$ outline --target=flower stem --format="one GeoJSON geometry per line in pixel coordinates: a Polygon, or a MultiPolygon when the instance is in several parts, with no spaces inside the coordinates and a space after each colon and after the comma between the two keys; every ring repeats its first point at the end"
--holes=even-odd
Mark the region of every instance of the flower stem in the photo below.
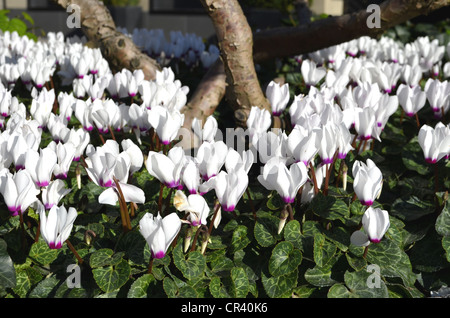
{"type": "Polygon", "coordinates": [[[162,202],[163,194],[164,184],[162,183],[160,183],[160,189],[158,203],[158,211],[161,211],[162,209],[162,202]]]}
{"type": "Polygon", "coordinates": [[[153,259],[154,258],[150,257],[149,265],[148,266],[148,271],[146,271],[150,274],[152,273],[153,263],[153,259]]]}
{"type": "Polygon", "coordinates": [[[435,193],[437,193],[439,189],[439,184],[438,180],[439,172],[438,165],[436,162],[434,165],[434,177],[435,189],[435,193]]]}
{"type": "Polygon", "coordinates": [[[35,242],[38,242],[40,235],[40,221],[39,219],[36,231],[35,240],[35,242]]]}
{"type": "Polygon", "coordinates": [[[169,193],[166,198],[165,203],[164,209],[164,213],[167,213],[168,210],[170,205],[170,202],[174,188],[170,188],[169,193]]]}
{"type": "Polygon", "coordinates": [[[109,126],[109,130],[111,134],[112,139],[115,141],[116,141],[115,135],[113,130],[111,126],[109,126]]]}
{"type": "Polygon", "coordinates": [[[121,214],[123,230],[127,232],[131,230],[131,224],[130,220],[127,206],[118,180],[113,176],[113,179],[118,193],[119,203],[121,214]]]}
{"type": "Polygon", "coordinates": [[[80,265],[81,264],[83,263],[83,260],[78,253],[74,247],[69,240],[66,240],[66,242],[68,246],[77,259],[80,265]]]}
{"type": "Polygon", "coordinates": [[[370,245],[367,245],[364,250],[363,258],[366,259],[366,258],[368,251],[370,245]]]}
{"type": "Polygon", "coordinates": [[[191,251],[195,251],[196,247],[196,242],[197,244],[198,237],[201,231],[200,232],[200,228],[197,228],[192,244],[190,252],[191,251]]]}
{"type": "Polygon", "coordinates": [[[310,164],[310,168],[311,174],[313,180],[314,188],[314,194],[317,195],[319,191],[317,184],[317,182],[315,174],[315,173],[314,167],[311,162],[310,164]]]}
{"type": "Polygon", "coordinates": [[[286,208],[289,214],[289,218],[290,220],[294,220],[294,216],[292,207],[290,203],[288,203],[287,205],[286,203],[286,208]]]}

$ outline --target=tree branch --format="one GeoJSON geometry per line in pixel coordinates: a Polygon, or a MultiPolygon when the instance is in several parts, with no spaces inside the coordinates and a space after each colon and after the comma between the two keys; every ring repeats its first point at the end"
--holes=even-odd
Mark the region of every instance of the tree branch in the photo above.
{"type": "Polygon", "coordinates": [[[200,120],[203,125],[207,117],[213,114],[216,108],[224,97],[226,89],[226,77],[224,69],[224,65],[219,58],[209,69],[200,82],[189,101],[182,109],[181,111],[185,116],[183,127],[187,129],[183,132],[190,135],[190,138],[183,134],[183,140],[178,144],[184,148],[195,148],[199,146],[199,141],[195,135],[191,132],[192,121],[195,117],[200,120]]]}
{"type": "Polygon", "coordinates": [[[364,36],[376,37],[382,34],[386,30],[396,25],[421,15],[426,15],[433,11],[450,4],[449,0],[420,0],[416,1],[408,0],[389,0],[380,4],[380,14],[381,28],[369,28],[367,25],[367,19],[372,13],[365,10],[361,10],[357,12],[344,15],[311,22],[305,25],[300,25],[296,27],[283,27],[266,30],[259,32],[254,35],[254,58],[256,62],[277,58],[289,57],[318,50],[345,42],[364,36]]]}
{"type": "Polygon", "coordinates": [[[104,58],[108,60],[110,66],[113,71],[120,71],[124,68],[131,70],[142,69],[146,79],[150,80],[155,78],[156,72],[160,67],[157,62],[144,53],[135,45],[131,39],[117,30],[109,11],[102,1],[94,0],[52,0],[65,9],[70,5],[79,5],[81,17],[80,15],[81,28],[88,39],[97,45],[100,49],[104,58]]]}
{"type": "Polygon", "coordinates": [[[233,109],[236,123],[238,126],[245,127],[250,110],[252,106],[256,106],[270,110],[270,105],[262,90],[254,67],[253,58],[253,39],[252,31],[242,10],[237,0],[201,0],[202,4],[212,20],[216,33],[226,76],[227,85],[226,94],[227,101],[233,109]]]}

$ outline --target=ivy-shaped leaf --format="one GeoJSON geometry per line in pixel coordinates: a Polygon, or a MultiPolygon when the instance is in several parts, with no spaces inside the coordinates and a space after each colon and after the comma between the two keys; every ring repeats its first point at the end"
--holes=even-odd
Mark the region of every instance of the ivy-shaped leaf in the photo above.
{"type": "Polygon", "coordinates": [[[169,298],[174,298],[176,297],[178,292],[178,288],[176,284],[171,278],[167,277],[165,277],[163,281],[163,288],[166,294],[169,298]]]}
{"type": "Polygon", "coordinates": [[[300,222],[296,220],[291,220],[285,225],[284,230],[284,239],[289,242],[291,242],[294,246],[294,247],[300,249],[298,250],[303,250],[302,241],[302,236],[300,222]]]}
{"type": "Polygon", "coordinates": [[[388,298],[389,296],[388,289],[379,274],[364,270],[352,272],[347,271],[344,275],[344,280],[345,284],[335,284],[330,289],[327,296],[330,298],[388,298]]]}
{"type": "Polygon", "coordinates": [[[248,229],[246,226],[242,225],[238,225],[236,229],[233,232],[231,240],[231,249],[233,253],[240,250],[244,248],[251,242],[248,236],[248,229]]]}
{"type": "Polygon", "coordinates": [[[175,266],[178,268],[185,278],[190,280],[201,276],[204,272],[206,268],[206,260],[204,256],[198,251],[194,251],[187,253],[187,259],[182,250],[182,244],[177,244],[173,251],[173,258],[175,266]]]}
{"type": "Polygon", "coordinates": [[[274,216],[267,213],[258,214],[258,218],[254,226],[254,234],[255,238],[259,245],[266,247],[270,246],[276,243],[280,239],[280,235],[277,234],[278,226],[280,219],[274,216]]]}
{"type": "Polygon", "coordinates": [[[307,269],[304,275],[306,281],[311,284],[318,287],[322,287],[331,286],[336,283],[340,281],[337,274],[341,271],[335,267],[340,257],[333,257],[324,267],[320,267],[316,265],[315,267],[307,269]]]}
{"type": "Polygon", "coordinates": [[[39,240],[38,242],[33,243],[29,252],[29,257],[34,261],[38,262],[39,264],[46,265],[50,264],[57,258],[60,251],[60,249],[50,249],[48,245],[43,240],[39,240]]]}
{"type": "Polygon", "coordinates": [[[131,273],[131,269],[127,261],[122,259],[115,265],[111,265],[103,267],[94,268],[92,271],[95,280],[97,284],[104,292],[108,293],[116,291],[125,284],[128,280],[131,273]]]}
{"type": "Polygon", "coordinates": [[[129,298],[146,298],[147,296],[147,292],[148,288],[155,280],[154,276],[151,274],[144,274],[144,275],[135,280],[132,284],[127,294],[128,299],[129,298]]]}
{"type": "Polygon", "coordinates": [[[344,220],[350,216],[350,209],[344,201],[333,196],[326,196],[321,193],[314,197],[309,208],[317,215],[325,219],[330,220],[344,220]]]}
{"type": "Polygon", "coordinates": [[[113,266],[119,263],[122,259],[125,253],[123,252],[114,253],[114,251],[110,249],[106,248],[95,251],[91,256],[90,259],[90,266],[93,268],[103,267],[104,266],[111,265],[113,266]]]}
{"type": "Polygon", "coordinates": [[[62,282],[54,276],[49,276],[51,277],[46,278],[38,283],[36,287],[29,293],[28,297],[31,298],[46,298],[50,297],[51,294],[58,285],[59,284],[65,284],[65,281],[62,282]]]}
{"type": "Polygon", "coordinates": [[[298,278],[298,270],[296,270],[286,275],[271,277],[266,276],[263,272],[262,277],[262,282],[266,293],[269,297],[274,298],[285,298],[291,296],[294,287],[296,287],[298,278]]]}
{"type": "Polygon", "coordinates": [[[410,286],[414,284],[416,280],[416,276],[412,271],[412,266],[408,256],[400,247],[393,242],[387,239],[383,239],[380,243],[370,245],[368,251],[366,259],[369,263],[378,265],[381,270],[381,275],[385,277],[400,277],[406,286],[410,286]]]}
{"type": "Polygon", "coordinates": [[[215,298],[228,298],[232,297],[228,294],[228,292],[226,288],[219,277],[216,276],[212,278],[209,285],[209,289],[211,293],[211,295],[215,298]]]}
{"type": "Polygon", "coordinates": [[[323,234],[318,233],[314,235],[314,260],[318,267],[323,267],[332,259],[335,254],[337,249],[336,245],[328,241],[323,234]]]}
{"type": "Polygon", "coordinates": [[[302,255],[299,250],[294,248],[293,244],[289,242],[279,242],[275,247],[272,252],[271,256],[269,260],[269,271],[273,276],[277,276],[286,275],[297,269],[302,261],[302,255]]]}
{"type": "Polygon", "coordinates": [[[436,220],[435,227],[437,233],[443,236],[450,236],[450,216],[449,201],[446,201],[442,210],[436,220]]]}
{"type": "Polygon", "coordinates": [[[411,196],[407,198],[397,198],[392,205],[390,212],[393,216],[395,216],[404,221],[412,221],[418,219],[423,216],[429,214],[434,213],[434,205],[425,201],[421,200],[415,196],[411,196]]]}
{"type": "Polygon", "coordinates": [[[231,271],[231,277],[233,284],[233,296],[237,298],[245,298],[247,295],[249,291],[250,286],[249,285],[249,281],[246,273],[244,269],[239,267],[234,267],[231,271]]]}
{"type": "Polygon", "coordinates": [[[16,286],[16,272],[12,260],[7,251],[7,246],[6,242],[2,239],[0,239],[0,285],[4,288],[12,288],[16,286]]]}

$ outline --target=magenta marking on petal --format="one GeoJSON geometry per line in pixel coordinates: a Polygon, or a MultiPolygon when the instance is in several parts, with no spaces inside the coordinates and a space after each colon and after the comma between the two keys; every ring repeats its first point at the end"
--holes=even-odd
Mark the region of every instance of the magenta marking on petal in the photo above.
{"type": "Polygon", "coordinates": [[[425,158],[425,161],[428,163],[435,164],[437,161],[437,159],[429,158],[425,158]]]}
{"type": "Polygon", "coordinates": [[[229,206],[225,205],[221,207],[224,209],[222,210],[229,212],[231,212],[235,210],[235,205],[231,205],[229,206]]]}
{"type": "Polygon", "coordinates": [[[272,115],[277,117],[281,115],[283,113],[280,111],[274,111],[273,110],[272,115]]]}
{"type": "Polygon", "coordinates": [[[77,162],[80,161],[81,157],[79,155],[78,157],[74,157],[73,160],[73,161],[77,162]]]}
{"type": "Polygon", "coordinates": [[[169,188],[177,188],[180,184],[179,182],[175,181],[169,181],[171,182],[166,182],[165,185],[169,188]]]}
{"type": "Polygon", "coordinates": [[[360,140],[368,140],[372,139],[372,136],[370,135],[365,135],[367,136],[361,136],[357,138],[360,140]]]}
{"type": "Polygon", "coordinates": [[[196,189],[189,189],[189,193],[192,194],[197,194],[197,193],[196,189]]]}
{"type": "Polygon", "coordinates": [[[49,185],[49,181],[38,181],[36,182],[37,186],[42,187],[48,186],[49,185]]]}
{"type": "Polygon", "coordinates": [[[153,257],[157,259],[159,259],[164,258],[165,254],[165,252],[163,251],[159,251],[155,254],[153,254],[153,257]]]}
{"type": "Polygon", "coordinates": [[[383,122],[382,124],[382,122],[377,122],[377,126],[380,127],[382,127],[383,122]]]}
{"type": "Polygon", "coordinates": [[[338,153],[338,159],[345,159],[347,155],[347,153],[338,153]]]}
{"type": "Polygon", "coordinates": [[[9,116],[9,114],[4,112],[0,114],[2,115],[0,116],[7,117],[9,116]]]}
{"type": "Polygon", "coordinates": [[[89,132],[93,130],[93,126],[83,126],[83,127],[86,131],[90,131],[89,132]]]}
{"type": "Polygon", "coordinates": [[[361,200],[360,202],[365,206],[369,206],[373,205],[374,202],[371,200],[365,201],[361,200]]]}
{"type": "Polygon", "coordinates": [[[67,173],[60,173],[62,174],[55,175],[55,179],[67,179],[68,175],[67,173]]]}
{"type": "Polygon", "coordinates": [[[15,167],[16,171],[22,170],[25,169],[25,166],[18,164],[20,165],[16,165],[15,167]]]}
{"type": "Polygon", "coordinates": [[[14,206],[9,207],[8,205],[8,209],[9,211],[11,216],[16,216],[18,215],[20,211],[20,207],[14,206]]]}
{"type": "Polygon", "coordinates": [[[412,112],[408,112],[405,114],[409,117],[412,117],[416,114],[412,112]]]}
{"type": "Polygon", "coordinates": [[[325,164],[329,164],[333,162],[333,158],[324,158],[323,160],[322,158],[322,163],[325,164]]]}
{"type": "Polygon", "coordinates": [[[369,238],[370,242],[375,243],[380,243],[381,241],[381,239],[370,239],[369,238]]]}
{"type": "Polygon", "coordinates": [[[295,199],[295,196],[294,198],[286,197],[282,197],[282,198],[286,205],[287,204],[294,203],[295,199]]]}
{"type": "Polygon", "coordinates": [[[107,180],[106,182],[102,179],[99,180],[99,185],[103,187],[111,187],[113,183],[112,180],[107,180]]]}
{"type": "Polygon", "coordinates": [[[77,78],[79,79],[83,79],[84,77],[84,75],[78,75],[77,78]]]}
{"type": "Polygon", "coordinates": [[[49,242],[48,244],[50,249],[55,249],[55,242],[49,242]]]}
{"type": "Polygon", "coordinates": [[[46,203],[44,206],[46,210],[50,210],[54,205],[53,203],[46,203]]]}
{"type": "Polygon", "coordinates": [[[62,243],[60,242],[58,242],[55,247],[55,249],[60,249],[62,247],[62,243]]]}

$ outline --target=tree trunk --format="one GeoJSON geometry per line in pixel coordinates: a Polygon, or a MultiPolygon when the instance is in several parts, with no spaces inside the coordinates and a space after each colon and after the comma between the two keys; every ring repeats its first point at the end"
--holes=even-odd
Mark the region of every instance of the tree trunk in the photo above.
{"type": "Polygon", "coordinates": [[[201,0],[214,25],[217,37],[226,76],[227,89],[226,90],[226,97],[227,101],[233,109],[237,126],[246,127],[246,123],[251,107],[256,106],[270,110],[270,105],[261,88],[255,69],[253,61],[253,38],[252,31],[242,10],[237,0],[201,0]]]}
{"type": "Polygon", "coordinates": [[[102,1],[94,0],[52,0],[65,9],[70,5],[78,5],[81,13],[80,20],[82,29],[87,38],[99,47],[104,57],[109,63],[111,69],[116,72],[126,68],[132,71],[138,69],[142,69],[146,79],[150,80],[155,78],[156,72],[161,67],[156,62],[138,48],[129,37],[116,30],[115,24],[108,10],[102,1]]]}

